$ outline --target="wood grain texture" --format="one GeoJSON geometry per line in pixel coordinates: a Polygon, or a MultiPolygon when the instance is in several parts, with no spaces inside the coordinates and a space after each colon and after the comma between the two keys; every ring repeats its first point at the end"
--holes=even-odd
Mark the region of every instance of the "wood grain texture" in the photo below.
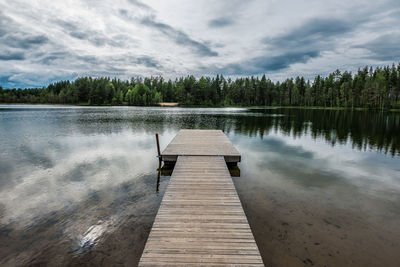
{"type": "Polygon", "coordinates": [[[241,158],[240,154],[227,137],[221,130],[180,130],[174,138],[168,145],[161,154],[164,161],[176,161],[178,156],[224,156],[227,163],[228,162],[240,162],[241,158]]]}
{"type": "Polygon", "coordinates": [[[179,156],[151,231],[138,266],[264,266],[260,254],[241,204],[225,161],[223,156],[195,156],[179,156]]]}

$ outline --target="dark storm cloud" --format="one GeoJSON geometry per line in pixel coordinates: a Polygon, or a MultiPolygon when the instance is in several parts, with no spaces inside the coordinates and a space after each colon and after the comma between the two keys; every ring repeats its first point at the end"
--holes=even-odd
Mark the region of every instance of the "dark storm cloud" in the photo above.
{"type": "Polygon", "coordinates": [[[209,21],[208,25],[212,28],[216,28],[225,27],[234,24],[234,22],[231,18],[225,17],[221,17],[219,18],[213,19],[209,21]]]}
{"type": "Polygon", "coordinates": [[[80,40],[87,41],[95,46],[99,47],[107,45],[115,47],[124,47],[126,38],[120,35],[116,36],[108,36],[98,31],[82,29],[79,25],[73,22],[68,21],[59,19],[52,21],[61,28],[66,33],[72,37],[80,40]]]}
{"type": "Polygon", "coordinates": [[[94,31],[84,31],[74,30],[74,31],[67,32],[70,36],[80,40],[85,40],[96,46],[103,46],[107,44],[113,46],[117,46],[117,44],[111,39],[109,39],[94,31]]]}
{"type": "Polygon", "coordinates": [[[213,70],[214,73],[220,73],[226,75],[255,75],[268,72],[272,72],[288,68],[291,64],[298,63],[305,63],[310,59],[319,56],[320,51],[314,50],[315,51],[301,52],[293,52],[275,56],[271,56],[267,55],[253,58],[244,62],[229,64],[225,66],[213,70]]]}
{"type": "Polygon", "coordinates": [[[53,22],[54,23],[59,26],[63,28],[64,30],[71,31],[76,31],[78,28],[79,27],[75,24],[71,22],[60,19],[57,19],[53,20],[53,22]]]}
{"type": "Polygon", "coordinates": [[[279,36],[270,38],[266,38],[262,41],[266,45],[277,49],[294,50],[303,50],[305,51],[315,49],[316,46],[321,50],[330,49],[334,46],[336,41],[334,39],[352,31],[354,27],[352,24],[342,20],[330,18],[315,18],[305,22],[304,24],[289,31],[289,32],[279,36]]]}
{"type": "Polygon", "coordinates": [[[83,62],[88,63],[94,65],[99,65],[104,63],[105,61],[106,60],[102,60],[95,56],[91,55],[83,55],[85,56],[76,55],[75,58],[83,63],[83,62]]]}
{"type": "MultiPolygon", "coordinates": [[[[43,45],[49,42],[49,39],[44,35],[35,35],[21,29],[21,28],[14,20],[0,12],[0,45],[12,48],[13,49],[22,49],[26,50],[38,46],[43,45]]],[[[23,59],[20,52],[19,59],[23,59]]]]}
{"type": "Polygon", "coordinates": [[[301,25],[292,29],[286,33],[273,37],[264,38],[261,43],[267,46],[263,55],[256,57],[237,63],[229,64],[218,69],[217,72],[227,75],[254,75],[268,72],[272,72],[287,69],[291,65],[297,63],[307,63],[310,59],[319,57],[322,52],[334,49],[337,44],[338,38],[342,37],[354,29],[354,25],[348,22],[342,20],[330,18],[315,18],[307,21],[301,25]]]}
{"type": "Polygon", "coordinates": [[[381,60],[400,61],[400,33],[396,33],[394,34],[388,34],[382,35],[371,41],[365,44],[366,45],[357,46],[355,47],[359,47],[364,48],[370,51],[372,57],[376,59],[381,60]]]}
{"type": "Polygon", "coordinates": [[[128,12],[129,14],[128,10],[124,9],[119,9],[119,14],[123,16],[128,16],[128,12]]]}
{"type": "Polygon", "coordinates": [[[145,4],[140,1],[134,0],[128,0],[128,2],[129,2],[137,7],[144,9],[153,11],[153,9],[149,6],[145,4]]]}
{"type": "MultiPolygon", "coordinates": [[[[149,15],[139,20],[140,24],[148,27],[162,33],[163,34],[174,41],[177,44],[191,48],[195,53],[201,56],[205,56],[209,57],[218,56],[218,53],[214,51],[205,43],[197,41],[193,39],[186,33],[167,24],[160,22],[155,19],[155,14],[149,15]]],[[[152,13],[154,12],[151,8],[144,4],[138,1],[133,1],[129,1],[136,6],[140,8],[146,9],[152,13]]],[[[119,14],[123,17],[129,20],[132,20],[129,13],[128,9],[120,9],[119,14]]]]}
{"type": "Polygon", "coordinates": [[[284,69],[295,63],[304,63],[313,58],[320,56],[322,52],[332,50],[336,47],[339,40],[342,37],[353,30],[355,26],[351,23],[342,20],[331,18],[314,18],[307,21],[298,27],[294,28],[287,33],[270,38],[263,39],[263,43],[267,46],[268,51],[273,51],[280,54],[273,56],[267,56],[264,58],[270,62],[261,63],[260,60],[254,59],[261,70],[268,71],[274,71],[284,69]],[[280,60],[282,63],[278,64],[280,60]]]}
{"type": "Polygon", "coordinates": [[[12,20],[6,16],[0,11],[0,37],[1,37],[7,33],[7,29],[8,27],[12,22],[12,20]]]}
{"type": "Polygon", "coordinates": [[[161,68],[160,64],[159,63],[156,59],[149,56],[143,56],[136,58],[135,62],[140,65],[143,65],[147,67],[156,68],[161,68]]]}
{"type": "Polygon", "coordinates": [[[115,47],[123,47],[125,44],[123,39],[115,40],[110,36],[107,36],[98,32],[94,31],[80,31],[76,30],[78,31],[73,31],[67,32],[70,36],[80,40],[85,40],[98,47],[104,46],[107,45],[115,47]]]}
{"type": "Polygon", "coordinates": [[[4,52],[0,52],[0,60],[5,60],[3,61],[10,60],[24,60],[25,58],[25,54],[22,52],[18,52],[2,51],[4,52]]]}
{"type": "Polygon", "coordinates": [[[275,71],[287,68],[294,63],[306,63],[309,59],[317,57],[320,55],[320,51],[314,50],[310,50],[305,52],[291,52],[276,56],[270,57],[267,56],[263,58],[256,58],[252,60],[255,67],[261,70],[268,71],[275,71]]]}
{"type": "Polygon", "coordinates": [[[19,33],[17,34],[7,34],[3,37],[1,38],[1,42],[6,45],[10,47],[23,49],[27,49],[31,48],[35,46],[46,44],[49,41],[47,37],[43,35],[30,36],[26,36],[25,32],[24,34],[19,33]]]}
{"type": "Polygon", "coordinates": [[[38,57],[45,55],[39,59],[38,62],[42,64],[48,65],[53,63],[58,60],[63,60],[67,58],[71,59],[71,54],[66,52],[51,52],[49,53],[38,55],[38,57]]]}
{"type": "Polygon", "coordinates": [[[47,65],[63,65],[67,64],[83,68],[91,68],[95,66],[98,66],[107,62],[106,60],[97,57],[93,55],[80,55],[72,51],[66,51],[61,47],[55,47],[54,52],[49,52],[51,51],[45,52],[33,53],[31,54],[32,62],[47,65]]]}
{"type": "Polygon", "coordinates": [[[61,51],[59,52],[43,53],[36,55],[39,59],[35,62],[42,64],[49,65],[54,65],[61,64],[67,60],[72,64],[92,70],[97,70],[97,72],[106,73],[106,71],[111,71],[109,72],[118,75],[118,71],[120,71],[119,75],[120,74],[125,73],[126,69],[122,67],[115,67],[120,65],[125,66],[131,65],[142,66],[149,68],[162,69],[162,66],[156,58],[146,55],[137,56],[129,54],[123,54],[115,55],[108,57],[99,57],[95,55],[77,55],[70,52],[61,51]]]}
{"type": "Polygon", "coordinates": [[[111,62],[116,64],[125,65],[130,65],[143,66],[149,68],[157,69],[161,69],[163,68],[160,63],[157,59],[151,56],[145,55],[140,55],[140,56],[128,54],[118,54],[120,55],[115,55],[107,59],[107,62],[111,62]]]}
{"type": "Polygon", "coordinates": [[[155,21],[153,17],[147,17],[141,20],[141,24],[152,28],[164,34],[173,40],[178,44],[192,48],[194,52],[201,56],[207,56],[209,57],[214,56],[218,56],[218,53],[214,51],[208,46],[204,43],[199,42],[190,38],[187,34],[182,31],[178,30],[167,24],[155,21]]]}
{"type": "Polygon", "coordinates": [[[116,47],[120,47],[122,45],[110,38],[98,33],[94,31],[72,31],[68,34],[72,37],[77,38],[75,39],[85,40],[98,47],[107,45],[116,47]]]}
{"type": "Polygon", "coordinates": [[[75,38],[82,40],[88,39],[88,34],[83,32],[76,31],[72,31],[68,33],[70,34],[69,35],[75,38]]]}

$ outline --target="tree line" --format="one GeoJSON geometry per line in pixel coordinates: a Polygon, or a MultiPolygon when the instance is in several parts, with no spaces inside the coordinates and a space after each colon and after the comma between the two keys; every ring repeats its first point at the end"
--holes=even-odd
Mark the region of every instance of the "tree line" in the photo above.
{"type": "Polygon", "coordinates": [[[182,105],[223,106],[300,106],[339,107],[400,108],[400,64],[378,68],[366,67],[359,69],[354,75],[350,72],[337,70],[325,77],[317,76],[313,81],[307,80],[303,77],[290,78],[282,82],[273,82],[264,75],[260,77],[256,76],[233,79],[218,75],[214,77],[202,77],[197,79],[193,76],[181,77],[174,80],[164,80],[161,76],[146,78],[137,77],[127,81],[104,77],[98,78],[86,77],[78,78],[73,81],[61,81],[53,83],[43,88],[21,89],[4,89],[0,86],[0,103],[40,103],[63,104],[114,105],[132,105],[145,106],[156,105],[160,102],[177,102],[182,105]]]}

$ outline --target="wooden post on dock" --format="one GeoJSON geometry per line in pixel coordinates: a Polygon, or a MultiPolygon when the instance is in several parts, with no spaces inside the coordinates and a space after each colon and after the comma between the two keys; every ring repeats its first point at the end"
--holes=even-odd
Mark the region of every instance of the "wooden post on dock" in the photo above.
{"type": "Polygon", "coordinates": [[[160,149],[159,140],[159,136],[158,131],[156,134],[155,132],[156,139],[157,147],[159,162],[159,168],[161,168],[161,161],[162,161],[160,149]]]}

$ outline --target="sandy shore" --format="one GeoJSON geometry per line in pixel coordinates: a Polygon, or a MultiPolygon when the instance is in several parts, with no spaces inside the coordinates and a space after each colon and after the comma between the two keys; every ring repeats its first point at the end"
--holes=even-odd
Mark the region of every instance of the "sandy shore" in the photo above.
{"type": "Polygon", "coordinates": [[[160,102],[159,105],[163,107],[174,107],[179,105],[179,103],[177,102],[160,102]]]}

